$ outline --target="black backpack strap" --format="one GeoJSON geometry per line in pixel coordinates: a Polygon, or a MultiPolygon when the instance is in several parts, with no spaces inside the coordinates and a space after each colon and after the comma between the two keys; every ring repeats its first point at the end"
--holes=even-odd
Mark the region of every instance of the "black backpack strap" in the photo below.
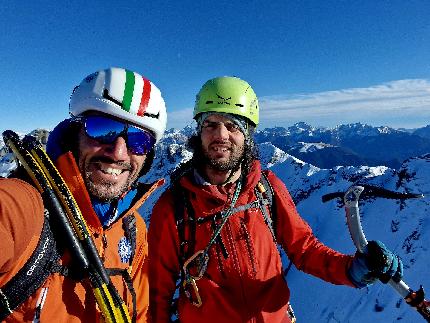
{"type": "Polygon", "coordinates": [[[58,261],[57,263],[53,264],[51,269],[51,273],[55,273],[65,277],[67,277],[75,281],[82,281],[85,277],[86,273],[84,272],[80,269],[75,267],[71,264],[67,266],[59,263],[58,261]]]}
{"type": "Polygon", "coordinates": [[[133,261],[136,249],[136,237],[137,233],[136,220],[135,216],[133,214],[127,216],[122,219],[123,223],[122,225],[126,239],[130,242],[131,248],[131,255],[129,260],[129,264],[131,267],[133,261]]]}
{"type": "Polygon", "coordinates": [[[44,223],[37,246],[31,256],[25,264],[12,279],[3,286],[0,290],[0,321],[2,321],[41,287],[52,272],[53,266],[58,263],[60,255],[57,249],[57,245],[52,231],[50,225],[47,211],[45,211],[44,223]]]}
{"type": "MultiPolygon", "coordinates": [[[[261,184],[263,185],[266,197],[270,202],[270,211],[271,215],[270,219],[266,223],[271,231],[274,241],[278,248],[278,250],[282,257],[284,254],[288,259],[288,256],[284,249],[278,244],[275,236],[277,215],[276,210],[276,200],[274,197],[274,190],[267,177],[267,173],[261,172],[261,184]]],[[[289,258],[289,262],[287,266],[283,271],[284,278],[286,277],[292,265],[292,262],[289,258]]],[[[265,216],[264,213],[263,211],[263,216],[265,216]]]]}
{"type": "Polygon", "coordinates": [[[193,254],[195,243],[194,239],[195,235],[196,225],[196,220],[194,210],[191,204],[189,197],[189,193],[184,189],[176,182],[172,187],[172,191],[174,199],[174,212],[176,224],[178,232],[179,244],[179,262],[181,270],[182,266],[189,257],[193,254]]]}
{"type": "Polygon", "coordinates": [[[274,207],[275,199],[273,198],[274,194],[274,191],[265,173],[261,171],[261,177],[260,181],[255,188],[255,193],[258,199],[259,203],[259,207],[263,215],[265,222],[269,229],[272,235],[275,245],[277,242],[275,231],[275,226],[274,226],[276,218],[275,205],[274,207]],[[270,215],[267,209],[265,205],[269,205],[270,215]]]}
{"type": "MultiPolygon", "coordinates": [[[[179,246],[179,250],[178,258],[180,270],[180,278],[177,280],[176,291],[181,290],[184,277],[183,266],[186,260],[191,256],[194,251],[195,244],[194,237],[195,239],[196,221],[195,214],[189,198],[190,193],[181,187],[176,180],[171,187],[174,203],[174,215],[178,234],[179,246]]],[[[177,309],[178,309],[177,303],[179,298],[177,293],[175,292],[171,305],[171,315],[175,322],[179,322],[177,309]]]]}

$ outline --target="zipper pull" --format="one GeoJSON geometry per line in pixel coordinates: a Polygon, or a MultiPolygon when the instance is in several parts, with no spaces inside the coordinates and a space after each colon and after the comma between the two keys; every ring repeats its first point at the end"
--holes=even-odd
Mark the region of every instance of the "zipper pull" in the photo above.
{"type": "Polygon", "coordinates": [[[107,248],[108,244],[106,236],[104,232],[103,231],[102,238],[103,248],[107,248]]]}
{"type": "Polygon", "coordinates": [[[48,289],[49,288],[46,287],[42,288],[41,292],[37,301],[36,306],[34,317],[32,323],[39,323],[40,321],[40,319],[41,311],[45,303],[46,298],[48,290],[48,289]]]}

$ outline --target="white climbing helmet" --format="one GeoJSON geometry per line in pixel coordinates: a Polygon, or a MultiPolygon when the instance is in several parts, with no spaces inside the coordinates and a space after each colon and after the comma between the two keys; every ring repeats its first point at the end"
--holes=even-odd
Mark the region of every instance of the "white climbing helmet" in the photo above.
{"type": "Polygon", "coordinates": [[[154,135],[157,143],[161,138],[165,131],[167,120],[166,108],[164,100],[159,89],[149,80],[137,73],[121,68],[112,67],[107,69],[96,72],[86,77],[74,90],[71,96],[69,106],[69,111],[72,116],[78,116],[88,111],[98,111],[132,123],[140,127],[150,130],[154,135]]]}

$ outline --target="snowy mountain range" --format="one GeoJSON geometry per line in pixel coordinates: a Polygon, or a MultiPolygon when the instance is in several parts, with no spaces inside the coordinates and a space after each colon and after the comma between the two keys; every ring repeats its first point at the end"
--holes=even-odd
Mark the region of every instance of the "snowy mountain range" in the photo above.
{"type": "Polygon", "coordinates": [[[258,143],[269,142],[288,153],[304,161],[322,168],[330,168],[340,165],[358,166],[362,165],[375,166],[383,165],[393,168],[398,168],[405,159],[430,152],[430,126],[413,130],[395,129],[387,127],[374,127],[358,123],[338,126],[334,128],[314,127],[302,122],[287,128],[273,128],[265,129],[256,133],[256,139],[258,143]]]}
{"type": "MultiPolygon", "coordinates": [[[[425,198],[404,201],[377,199],[363,201],[360,205],[362,224],[368,240],[380,240],[402,257],[405,267],[404,281],[415,290],[421,284],[430,291],[429,265],[430,249],[430,135],[430,126],[413,131],[397,130],[385,127],[376,128],[360,124],[340,126],[333,129],[312,127],[302,122],[289,128],[265,129],[256,133],[256,139],[259,144],[260,158],[264,168],[269,168],[283,180],[293,197],[299,212],[308,222],[320,240],[332,248],[348,254],[353,254],[355,250],[347,229],[343,207],[337,200],[322,204],[321,197],[325,194],[345,190],[356,182],[380,186],[393,191],[423,193],[425,198]],[[325,167],[302,161],[307,157],[321,160],[322,164],[332,162],[335,166],[325,167]],[[397,160],[398,167],[389,167],[389,162],[381,162],[379,166],[365,162],[370,160],[381,161],[397,160]],[[352,156],[350,160],[340,156],[352,156]],[[371,159],[372,154],[378,158],[371,159]]],[[[348,287],[331,285],[297,270],[293,266],[286,278],[291,288],[291,300],[299,322],[315,323],[320,322],[422,322],[421,317],[412,309],[388,286],[378,283],[371,287],[359,290],[348,287]]],[[[179,163],[191,159],[191,152],[187,149],[186,142],[193,129],[188,127],[181,130],[169,130],[156,148],[156,157],[152,169],[143,180],[150,181],[162,177],[166,178],[165,188],[169,183],[169,175],[179,163]]],[[[148,222],[152,206],[164,189],[159,189],[140,210],[143,216],[148,222]]],[[[9,153],[0,158],[0,175],[5,175],[15,166],[9,153]]]]}

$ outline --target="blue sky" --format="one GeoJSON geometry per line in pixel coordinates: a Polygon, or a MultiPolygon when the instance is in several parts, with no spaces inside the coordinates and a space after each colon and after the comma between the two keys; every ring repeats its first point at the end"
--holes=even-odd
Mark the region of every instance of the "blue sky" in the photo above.
{"type": "Polygon", "coordinates": [[[288,126],[301,120],[315,126],[331,126],[353,122],[411,128],[430,124],[430,1],[279,1],[223,1],[111,1],[3,1],[0,5],[0,130],[11,129],[26,131],[39,127],[51,128],[68,115],[68,102],[71,91],[86,75],[109,66],[118,66],[137,71],[152,80],[161,90],[166,101],[169,115],[168,127],[180,128],[191,123],[195,95],[206,79],[223,75],[234,75],[249,81],[259,97],[261,104],[261,127],[288,126]]]}

